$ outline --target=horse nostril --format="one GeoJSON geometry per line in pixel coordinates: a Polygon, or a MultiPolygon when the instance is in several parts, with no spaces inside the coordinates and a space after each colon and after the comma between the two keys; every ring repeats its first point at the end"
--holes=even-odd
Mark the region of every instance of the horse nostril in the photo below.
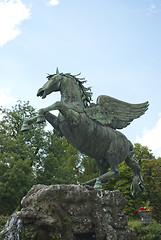
{"type": "Polygon", "coordinates": [[[40,89],[39,89],[37,93],[37,96],[43,96],[44,92],[44,90],[40,89]]]}

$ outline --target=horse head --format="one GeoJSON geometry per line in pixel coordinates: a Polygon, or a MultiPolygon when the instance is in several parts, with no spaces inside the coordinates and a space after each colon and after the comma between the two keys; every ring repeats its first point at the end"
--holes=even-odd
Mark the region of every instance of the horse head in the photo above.
{"type": "Polygon", "coordinates": [[[60,91],[61,82],[62,78],[62,76],[59,72],[58,68],[57,67],[56,74],[50,75],[48,73],[47,79],[49,80],[38,90],[37,95],[38,96],[42,97],[42,99],[46,98],[46,96],[53,92],[60,91]]]}
{"type": "Polygon", "coordinates": [[[76,75],[72,75],[69,73],[59,73],[59,71],[57,67],[56,74],[48,75],[47,77],[48,81],[38,90],[37,95],[37,96],[41,96],[43,100],[47,95],[48,95],[53,92],[60,91],[63,93],[63,98],[64,96],[65,100],[74,101],[81,101],[84,107],[87,107],[90,103],[92,94],[90,86],[89,88],[84,87],[84,85],[83,84],[87,81],[83,78],[79,78],[80,73],[76,75]]]}

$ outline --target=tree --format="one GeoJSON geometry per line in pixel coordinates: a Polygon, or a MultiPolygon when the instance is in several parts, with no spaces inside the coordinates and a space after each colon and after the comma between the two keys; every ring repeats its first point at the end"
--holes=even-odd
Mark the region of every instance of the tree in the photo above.
{"type": "MultiPolygon", "coordinates": [[[[154,209],[153,211],[153,215],[156,220],[160,220],[161,202],[160,204],[161,194],[161,158],[156,159],[151,151],[145,146],[141,146],[138,142],[134,146],[134,159],[139,162],[142,170],[142,173],[145,185],[145,190],[142,194],[136,195],[134,198],[131,194],[131,190],[130,188],[132,181],[133,177],[133,173],[131,168],[126,165],[125,161],[119,165],[119,169],[120,177],[118,178],[111,178],[109,182],[103,184],[103,188],[107,190],[120,190],[124,195],[127,200],[127,204],[123,211],[131,218],[134,219],[140,217],[137,213],[137,209],[141,206],[145,206],[146,200],[150,201],[151,205],[154,209]]],[[[95,164],[94,159],[84,156],[80,164],[82,171],[79,173],[78,178],[81,183],[89,180],[98,176],[98,170],[95,164]]]]}
{"type": "Polygon", "coordinates": [[[152,159],[142,159],[142,163],[141,163],[143,174],[144,180],[146,187],[146,199],[144,199],[144,201],[149,200],[151,205],[153,208],[153,217],[158,221],[160,221],[161,203],[160,201],[161,197],[161,158],[156,159],[154,158],[152,159]]]}
{"type": "Polygon", "coordinates": [[[44,128],[45,124],[32,124],[30,131],[22,133],[21,131],[21,127],[25,118],[34,117],[37,113],[33,107],[29,105],[29,102],[24,102],[18,101],[16,105],[10,109],[1,108],[2,118],[0,122],[0,213],[6,214],[7,212],[12,213],[15,208],[19,205],[22,198],[27,192],[33,184],[39,184],[37,183],[47,184],[68,183],[68,184],[77,182],[77,175],[79,171],[79,167],[80,155],[77,150],[68,143],[64,137],[60,136],[60,134],[54,130],[53,132],[45,131],[44,128]]]}
{"type": "Polygon", "coordinates": [[[160,201],[161,197],[161,158],[156,159],[151,150],[148,149],[148,148],[137,143],[136,145],[135,143],[134,153],[134,157],[138,160],[141,167],[143,173],[143,177],[145,185],[145,192],[141,199],[140,204],[144,206],[146,201],[150,201],[150,203],[153,208],[153,216],[156,220],[160,220],[161,205],[160,201]]]}
{"type": "Polygon", "coordinates": [[[30,132],[23,134],[20,132],[21,128],[24,118],[31,116],[35,116],[36,112],[34,108],[30,106],[28,102],[24,102],[18,101],[16,105],[10,109],[1,108],[0,110],[2,114],[2,119],[0,122],[0,213],[5,214],[9,212],[11,213],[19,204],[22,198],[27,192],[32,185],[34,181],[34,177],[33,171],[34,167],[41,158],[45,152],[45,148],[46,134],[43,128],[43,125],[34,125],[30,132]]]}
{"type": "Polygon", "coordinates": [[[37,167],[36,173],[37,177],[37,183],[50,184],[72,184],[77,183],[77,175],[79,171],[79,162],[80,160],[78,151],[72,146],[68,143],[66,139],[59,134],[56,130],[53,130],[53,133],[48,133],[49,140],[48,142],[48,146],[46,150],[47,155],[43,158],[42,157],[41,162],[37,167]]]}
{"type": "Polygon", "coordinates": [[[83,154],[80,154],[80,165],[78,177],[78,182],[81,184],[86,182],[99,176],[99,171],[97,167],[94,159],[87,156],[83,154]]]}
{"type": "Polygon", "coordinates": [[[130,186],[132,181],[133,175],[132,170],[124,163],[126,162],[122,162],[119,166],[120,177],[116,179],[111,179],[108,183],[104,185],[105,189],[114,190],[120,190],[124,195],[127,200],[127,204],[125,208],[124,207],[124,212],[131,218],[135,218],[139,217],[137,213],[137,208],[138,210],[140,206],[145,206],[146,201],[150,201],[151,205],[154,209],[153,211],[153,215],[156,220],[160,220],[161,203],[160,205],[161,193],[161,160],[160,158],[156,159],[152,153],[146,146],[142,146],[138,143],[137,142],[134,146],[134,156],[133,156],[139,163],[140,164],[145,185],[145,190],[142,194],[136,195],[134,198],[131,194],[130,186]]]}
{"type": "MultiPolygon", "coordinates": [[[[73,147],[54,129],[53,132],[45,131],[44,128],[45,124],[33,124],[30,131],[23,133],[20,131],[24,118],[32,117],[37,114],[36,110],[26,102],[18,101],[16,105],[11,110],[9,109],[0,108],[2,114],[2,118],[0,122],[0,214],[12,213],[15,208],[19,205],[22,198],[27,192],[33,184],[61,184],[82,183],[94,178],[99,175],[94,159],[88,157],[80,153],[73,147]]],[[[146,200],[150,201],[152,207],[154,208],[153,215],[156,220],[160,220],[161,202],[160,204],[161,194],[161,158],[156,159],[152,153],[148,148],[137,143],[134,147],[134,159],[138,161],[142,169],[143,178],[146,186],[146,191],[142,194],[135,197],[132,197],[130,187],[133,176],[132,170],[123,162],[119,166],[120,178],[113,178],[107,183],[103,185],[104,189],[111,190],[121,190],[128,201],[124,211],[130,218],[137,218],[137,209],[145,204],[146,200]]]]}

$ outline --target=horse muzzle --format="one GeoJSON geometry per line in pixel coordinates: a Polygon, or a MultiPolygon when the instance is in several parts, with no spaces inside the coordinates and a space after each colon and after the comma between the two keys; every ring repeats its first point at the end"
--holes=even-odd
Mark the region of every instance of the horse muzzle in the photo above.
{"type": "Polygon", "coordinates": [[[41,88],[40,88],[37,93],[38,98],[39,96],[43,98],[42,99],[46,98],[46,94],[45,90],[44,90],[41,88]]]}

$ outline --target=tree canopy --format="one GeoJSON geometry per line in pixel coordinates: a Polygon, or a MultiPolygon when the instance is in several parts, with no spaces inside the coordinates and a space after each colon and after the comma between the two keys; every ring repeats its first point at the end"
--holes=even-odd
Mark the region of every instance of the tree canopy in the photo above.
{"type": "Polygon", "coordinates": [[[34,175],[33,168],[36,163],[40,158],[44,151],[44,145],[46,137],[46,134],[44,130],[43,125],[34,125],[31,131],[24,135],[20,131],[24,118],[35,115],[36,113],[33,107],[30,106],[28,102],[21,103],[23,102],[18,101],[16,105],[11,109],[0,109],[2,115],[2,119],[0,122],[0,194],[0,212],[3,213],[12,212],[19,204],[20,200],[27,192],[32,185],[34,180],[34,175]]]}
{"type": "Polygon", "coordinates": [[[64,137],[61,137],[57,131],[50,132],[44,130],[45,124],[33,124],[29,132],[21,133],[21,127],[25,118],[32,117],[37,114],[36,110],[26,102],[18,101],[16,105],[10,109],[1,108],[2,118],[0,122],[0,196],[0,213],[10,213],[17,208],[22,198],[27,192],[33,184],[40,184],[77,183],[77,174],[79,171],[79,161],[80,157],[78,151],[67,142],[64,137]]]}
{"type": "Polygon", "coordinates": [[[127,200],[127,204],[124,210],[125,213],[131,218],[135,218],[139,217],[137,214],[137,208],[138,210],[141,206],[145,206],[146,202],[150,200],[150,203],[153,208],[153,215],[156,220],[159,220],[160,218],[161,204],[159,199],[161,199],[161,158],[156,159],[150,150],[145,146],[141,146],[141,144],[137,143],[134,146],[134,159],[138,161],[140,166],[141,166],[145,187],[145,191],[141,194],[137,195],[134,197],[131,195],[131,191],[130,186],[132,181],[133,175],[132,170],[127,166],[125,162],[121,163],[119,166],[120,177],[116,179],[112,179],[107,183],[104,186],[105,189],[114,190],[120,190],[124,195],[127,200]]]}
{"type": "MultiPolygon", "coordinates": [[[[27,102],[18,101],[16,105],[12,109],[0,108],[2,115],[0,122],[0,214],[12,213],[20,204],[21,199],[27,192],[33,184],[81,184],[98,176],[98,170],[94,160],[80,153],[72,146],[56,130],[50,131],[45,130],[45,124],[33,124],[29,132],[22,133],[20,130],[23,122],[25,118],[32,117],[37,114],[36,110],[27,102]]],[[[149,200],[151,205],[153,208],[153,215],[156,220],[160,219],[159,213],[161,210],[161,205],[160,201],[161,197],[161,158],[156,159],[152,152],[145,146],[141,146],[138,142],[134,146],[134,159],[138,161],[141,167],[146,190],[143,194],[132,197],[130,187],[133,176],[132,170],[123,162],[119,166],[120,178],[113,178],[107,183],[103,185],[104,189],[111,190],[121,190],[127,200],[127,205],[124,210],[127,215],[131,218],[137,218],[137,210],[140,206],[144,206],[146,201],[149,200]]]]}

